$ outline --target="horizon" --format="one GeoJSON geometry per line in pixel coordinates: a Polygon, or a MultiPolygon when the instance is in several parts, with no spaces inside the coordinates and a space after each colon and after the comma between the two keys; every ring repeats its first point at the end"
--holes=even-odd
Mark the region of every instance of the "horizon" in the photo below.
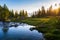
{"type": "Polygon", "coordinates": [[[31,13],[37,11],[39,8],[40,10],[43,5],[45,8],[46,9],[50,8],[48,7],[52,5],[54,9],[55,8],[57,8],[53,5],[58,4],[60,3],[60,1],[58,0],[0,0],[0,5],[4,6],[2,5],[6,4],[9,9],[10,10],[14,9],[12,10],[20,12],[18,11],[23,10],[24,10],[28,12],[29,13],[31,13]]]}

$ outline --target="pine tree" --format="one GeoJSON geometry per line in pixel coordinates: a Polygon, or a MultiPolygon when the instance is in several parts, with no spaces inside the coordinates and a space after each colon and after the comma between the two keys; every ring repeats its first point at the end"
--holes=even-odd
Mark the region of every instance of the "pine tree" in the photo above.
{"type": "Polygon", "coordinates": [[[41,17],[45,17],[46,15],[44,6],[42,6],[41,11],[41,17]]]}
{"type": "Polygon", "coordinates": [[[15,11],[15,16],[14,16],[17,20],[18,17],[18,13],[19,12],[15,11]]]}

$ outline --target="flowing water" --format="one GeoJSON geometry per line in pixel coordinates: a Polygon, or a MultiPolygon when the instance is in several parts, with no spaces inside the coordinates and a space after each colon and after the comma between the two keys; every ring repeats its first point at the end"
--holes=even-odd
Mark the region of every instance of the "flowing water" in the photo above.
{"type": "Polygon", "coordinates": [[[6,24],[4,26],[2,22],[0,22],[0,40],[44,40],[43,34],[38,32],[37,30],[32,30],[32,31],[29,29],[36,26],[32,26],[24,23],[16,23],[12,22],[8,23],[4,23],[6,24]],[[15,28],[14,24],[18,24],[15,28]],[[7,27],[6,25],[7,24],[7,27]]]}

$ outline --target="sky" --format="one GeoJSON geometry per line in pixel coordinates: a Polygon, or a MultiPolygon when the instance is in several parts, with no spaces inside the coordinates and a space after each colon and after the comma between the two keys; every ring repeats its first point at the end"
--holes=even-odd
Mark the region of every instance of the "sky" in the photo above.
{"type": "Polygon", "coordinates": [[[57,4],[60,3],[60,0],[0,0],[0,5],[4,6],[2,5],[6,4],[9,9],[12,10],[12,8],[15,12],[17,10],[18,11],[23,10],[23,9],[29,13],[32,13],[34,11],[38,11],[36,10],[41,9],[41,6],[44,6],[46,10],[50,5],[54,5],[56,2],[57,4]]]}

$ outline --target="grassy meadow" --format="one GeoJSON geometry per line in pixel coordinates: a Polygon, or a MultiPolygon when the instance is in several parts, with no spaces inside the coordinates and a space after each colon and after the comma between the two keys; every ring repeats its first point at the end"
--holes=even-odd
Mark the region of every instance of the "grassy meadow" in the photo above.
{"type": "Polygon", "coordinates": [[[26,24],[37,26],[34,28],[31,29],[33,30],[37,30],[38,32],[42,32],[43,33],[45,38],[47,39],[45,40],[60,40],[60,30],[59,32],[60,28],[60,18],[56,17],[51,17],[47,18],[27,18],[23,20],[16,20],[18,21],[14,20],[12,21],[19,22],[28,23],[26,24]]]}

